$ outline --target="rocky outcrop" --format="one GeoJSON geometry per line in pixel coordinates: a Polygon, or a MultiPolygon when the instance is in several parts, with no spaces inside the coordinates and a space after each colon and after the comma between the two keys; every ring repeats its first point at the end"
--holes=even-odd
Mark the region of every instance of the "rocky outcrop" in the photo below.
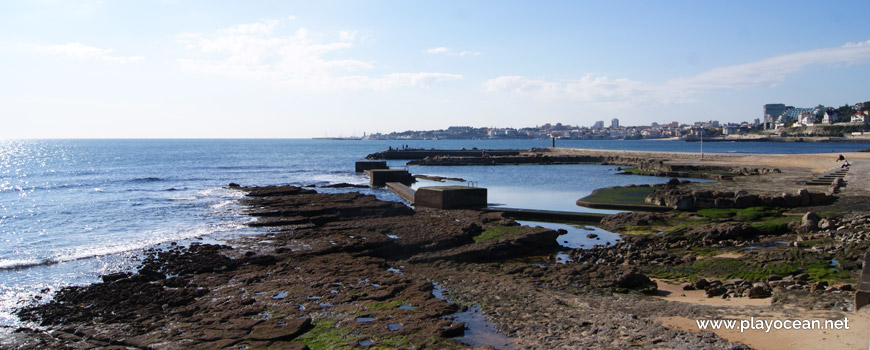
{"type": "Polygon", "coordinates": [[[694,210],[710,208],[744,208],[756,206],[764,206],[790,208],[805,206],[814,206],[830,204],[835,199],[831,194],[810,192],[803,188],[795,193],[763,194],[750,194],[745,191],[740,190],[732,192],[714,191],[689,191],[673,188],[663,188],[656,191],[645,199],[647,203],[669,207],[678,210],[694,210]]]}
{"type": "Polygon", "coordinates": [[[411,262],[430,262],[440,260],[446,260],[464,262],[490,262],[520,256],[527,256],[536,252],[548,253],[559,247],[556,239],[559,233],[553,230],[540,228],[529,228],[528,232],[515,236],[495,241],[461,246],[456,248],[418,256],[411,258],[411,262]]]}

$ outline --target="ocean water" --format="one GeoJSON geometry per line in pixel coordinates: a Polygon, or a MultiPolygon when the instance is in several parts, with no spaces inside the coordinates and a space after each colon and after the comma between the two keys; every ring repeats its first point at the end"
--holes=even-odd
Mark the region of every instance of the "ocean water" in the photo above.
{"type": "MultiPolygon", "coordinates": [[[[18,325],[12,313],[16,308],[45,297],[62,286],[92,284],[102,274],[128,269],[135,265],[142,249],[174,241],[220,241],[233,236],[261,232],[244,224],[251,219],[243,214],[235,202],[242,194],[223,188],[232,181],[243,185],[365,183],[367,178],[353,172],[353,163],[371,153],[403,145],[419,148],[528,148],[550,146],[550,140],[480,141],[342,141],[320,140],[10,140],[0,141],[0,325],[18,325]]],[[[667,180],[637,176],[612,176],[612,167],[593,165],[552,165],[546,166],[461,167],[448,168],[411,167],[411,172],[435,175],[460,176],[490,189],[490,200],[493,204],[515,207],[582,211],[572,203],[595,188],[632,183],[653,183],[667,180]]],[[[867,149],[867,145],[851,144],[704,143],[704,152],[755,153],[792,153],[843,152],[867,149]]],[[[557,141],[557,146],[563,147],[697,152],[700,144],[668,141],[557,141]]],[[[377,189],[321,189],[326,192],[361,191],[386,200],[401,200],[389,191],[377,189]]],[[[390,165],[403,165],[404,161],[391,161],[390,165]]]]}

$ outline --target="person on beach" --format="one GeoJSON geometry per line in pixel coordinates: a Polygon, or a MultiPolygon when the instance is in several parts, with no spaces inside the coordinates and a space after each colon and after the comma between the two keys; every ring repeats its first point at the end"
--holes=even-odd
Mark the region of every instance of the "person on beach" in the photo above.
{"type": "Polygon", "coordinates": [[[843,155],[841,154],[840,154],[837,160],[838,162],[841,161],[845,161],[845,159],[843,155]]]}
{"type": "Polygon", "coordinates": [[[844,158],[844,164],[840,167],[842,168],[846,168],[850,167],[850,163],[846,160],[844,158]]]}

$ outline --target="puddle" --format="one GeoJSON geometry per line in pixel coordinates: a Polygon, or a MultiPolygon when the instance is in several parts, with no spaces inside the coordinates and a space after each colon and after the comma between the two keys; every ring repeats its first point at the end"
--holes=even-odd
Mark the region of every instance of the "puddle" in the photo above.
{"type": "Polygon", "coordinates": [[[319,303],[318,305],[322,307],[331,307],[335,305],[328,303],[327,303],[319,303]]]}
{"type": "Polygon", "coordinates": [[[538,226],[555,230],[561,229],[568,232],[557,237],[557,243],[562,247],[574,249],[580,249],[591,248],[595,245],[603,245],[614,244],[621,239],[619,234],[611,232],[592,226],[535,221],[515,220],[519,224],[533,227],[538,226]]]}
{"type": "Polygon", "coordinates": [[[318,300],[322,298],[323,297],[317,296],[310,296],[306,298],[309,300],[318,300]]]}
{"type": "Polygon", "coordinates": [[[376,318],[372,317],[358,317],[354,320],[357,322],[371,322],[376,320],[376,318]]]}
{"type": "Polygon", "coordinates": [[[392,268],[388,268],[387,271],[392,272],[398,274],[404,274],[399,269],[391,267],[392,268]]]}
{"type": "Polygon", "coordinates": [[[389,323],[388,326],[388,330],[391,331],[395,331],[399,330],[403,328],[403,325],[399,323],[389,323]]]}
{"type": "Polygon", "coordinates": [[[439,300],[446,300],[445,296],[444,295],[445,290],[440,284],[436,283],[433,282],[433,288],[432,293],[435,298],[439,300]]]}
{"type": "MultiPolygon", "coordinates": [[[[485,315],[481,311],[479,305],[472,305],[466,311],[442,317],[442,318],[455,320],[457,322],[465,323],[465,331],[463,336],[454,338],[465,344],[475,347],[491,347],[498,350],[507,349],[516,349],[517,347],[515,340],[500,333],[496,330],[495,325],[487,320],[485,315]]],[[[439,300],[444,300],[452,303],[451,300],[446,299],[445,294],[449,294],[447,290],[437,283],[432,282],[434,287],[432,293],[435,298],[439,300]]]]}
{"type": "Polygon", "coordinates": [[[279,299],[284,299],[287,295],[287,293],[285,292],[279,292],[278,294],[272,297],[272,299],[278,300],[279,299]]]}
{"type": "Polygon", "coordinates": [[[413,310],[417,308],[415,306],[403,304],[403,305],[398,306],[399,309],[406,310],[413,310]]]}
{"type": "Polygon", "coordinates": [[[516,349],[517,347],[515,340],[502,334],[497,331],[494,324],[488,321],[478,305],[473,305],[465,311],[449,316],[455,320],[466,324],[465,335],[453,339],[474,347],[481,347],[488,346],[497,349],[516,349]]]}
{"type": "Polygon", "coordinates": [[[357,343],[361,346],[363,346],[367,347],[372,345],[373,343],[373,341],[368,339],[363,339],[365,340],[361,340],[357,343]]]}
{"type": "Polygon", "coordinates": [[[396,235],[387,235],[388,238],[393,239],[398,239],[400,238],[396,235]]]}
{"type": "Polygon", "coordinates": [[[572,260],[569,254],[565,252],[558,252],[556,255],[556,260],[558,264],[565,264],[569,262],[574,262],[573,258],[572,260]]]}

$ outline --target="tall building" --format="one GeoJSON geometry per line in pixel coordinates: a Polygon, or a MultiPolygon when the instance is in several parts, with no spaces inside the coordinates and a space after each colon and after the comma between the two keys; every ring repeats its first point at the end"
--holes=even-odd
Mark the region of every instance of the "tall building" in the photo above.
{"type": "Polygon", "coordinates": [[[611,127],[612,129],[616,129],[619,128],[619,120],[617,118],[613,118],[611,121],[611,127]]]}
{"type": "Polygon", "coordinates": [[[592,127],[594,129],[603,129],[604,127],[604,121],[596,121],[592,127]]]}

